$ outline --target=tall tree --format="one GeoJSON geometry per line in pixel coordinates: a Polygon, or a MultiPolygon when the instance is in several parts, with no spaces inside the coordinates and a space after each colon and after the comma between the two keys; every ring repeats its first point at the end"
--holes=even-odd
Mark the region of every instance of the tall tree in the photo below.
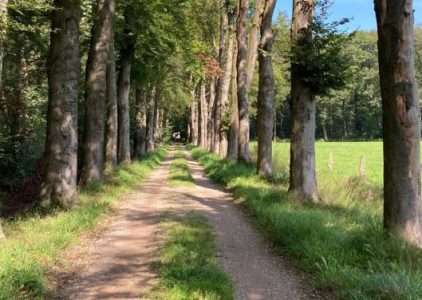
{"type": "Polygon", "coordinates": [[[102,180],[104,168],[104,146],[106,105],[107,93],[107,68],[111,42],[114,10],[114,0],[97,0],[94,10],[94,22],[91,41],[86,70],[85,120],[83,155],[83,165],[81,177],[82,184],[88,184],[97,181],[102,180]]]}
{"type": "Polygon", "coordinates": [[[157,92],[157,88],[154,86],[152,86],[148,96],[147,111],[147,118],[146,139],[146,152],[149,153],[155,150],[154,133],[154,126],[155,128],[154,118],[155,100],[157,92]]]}
{"type": "MultiPolygon", "coordinates": [[[[239,129],[239,148],[238,159],[241,161],[248,162],[250,161],[249,150],[249,130],[248,85],[248,55],[247,26],[246,26],[249,4],[249,0],[239,0],[239,13],[237,23],[237,42],[238,46],[237,57],[237,95],[238,107],[239,129]]],[[[258,6],[260,1],[256,2],[258,6]]]]}
{"type": "Polygon", "coordinates": [[[207,119],[208,123],[207,125],[208,127],[207,134],[208,132],[208,137],[207,148],[209,151],[213,151],[214,137],[215,133],[214,128],[214,119],[213,110],[216,97],[216,90],[215,92],[216,85],[216,81],[215,76],[213,76],[210,81],[209,86],[208,107],[208,115],[207,119]]]}
{"type": "MultiPolygon", "coordinates": [[[[311,89],[304,79],[304,75],[297,63],[293,60],[291,68],[292,121],[293,121],[291,137],[290,176],[290,184],[289,191],[295,194],[301,201],[310,201],[315,202],[319,200],[317,185],[315,165],[315,133],[316,107],[315,98],[311,89]]],[[[312,29],[313,17],[315,6],[315,0],[295,0],[293,7],[293,16],[291,33],[292,35],[292,51],[300,53],[307,53],[301,49],[306,48],[312,41],[312,29]]]]}
{"type": "Polygon", "coordinates": [[[147,118],[147,112],[146,93],[144,89],[140,87],[137,87],[136,92],[136,128],[135,135],[136,133],[135,151],[135,155],[139,158],[146,154],[146,140],[147,118]]]}
{"type": "MultiPolygon", "coordinates": [[[[230,95],[230,124],[228,141],[228,145],[227,158],[233,160],[237,160],[239,157],[239,124],[238,101],[237,75],[237,61],[233,59],[232,71],[232,75],[230,95]]],[[[236,44],[234,54],[235,58],[237,55],[238,49],[236,44]]]]}
{"type": "Polygon", "coordinates": [[[254,14],[252,20],[251,29],[250,29],[248,45],[247,72],[247,89],[249,93],[251,86],[253,79],[258,53],[258,48],[260,39],[259,37],[262,18],[265,2],[264,0],[255,0],[255,5],[254,14]]]}
{"type": "Polygon", "coordinates": [[[51,39],[48,66],[49,94],[47,125],[47,136],[45,148],[45,167],[41,192],[41,198],[44,206],[52,204],[67,207],[73,205],[77,197],[77,176],[78,128],[77,122],[78,116],[78,103],[80,72],[80,49],[79,42],[80,2],[76,0],[54,0],[54,9],[51,15],[51,39]]]}
{"type": "Polygon", "coordinates": [[[125,9],[125,26],[123,34],[123,40],[120,55],[120,67],[118,83],[118,106],[119,124],[118,128],[119,132],[119,138],[118,157],[119,163],[129,163],[131,159],[130,134],[130,109],[129,100],[131,80],[131,72],[132,62],[134,55],[136,41],[135,37],[136,37],[134,30],[134,20],[135,16],[132,14],[136,11],[128,4],[125,9]]]}
{"type": "Polygon", "coordinates": [[[0,95],[1,97],[2,87],[3,64],[4,56],[4,47],[3,45],[6,34],[7,22],[7,10],[8,0],[0,0],[0,95]]]}
{"type": "Polygon", "coordinates": [[[222,47],[224,49],[221,68],[223,70],[223,74],[218,83],[216,99],[215,103],[216,109],[216,114],[214,122],[215,126],[216,138],[215,146],[219,149],[215,149],[221,157],[226,157],[227,153],[228,141],[227,132],[228,134],[227,121],[228,116],[229,96],[230,87],[232,76],[232,65],[234,57],[235,41],[235,27],[237,11],[236,6],[238,5],[233,5],[230,1],[226,1],[222,12],[224,16],[223,21],[223,25],[225,28],[224,41],[221,41],[226,45],[222,47]]]}
{"type": "Polygon", "coordinates": [[[379,64],[381,91],[383,105],[384,143],[384,226],[387,231],[412,243],[422,246],[422,229],[420,220],[421,214],[421,192],[420,145],[421,133],[419,100],[415,74],[414,37],[414,16],[412,0],[375,0],[375,7],[378,29],[379,64]]]}
{"type": "Polygon", "coordinates": [[[105,156],[105,160],[106,170],[113,170],[117,166],[118,158],[118,110],[116,70],[115,50],[114,43],[114,32],[113,30],[110,46],[110,50],[109,59],[107,67],[107,83],[106,126],[106,137],[105,156]]]}
{"type": "Polygon", "coordinates": [[[208,145],[207,139],[208,135],[207,130],[208,132],[208,106],[206,92],[206,83],[204,79],[202,79],[200,84],[199,111],[199,118],[200,116],[199,125],[199,145],[204,149],[206,149],[208,145]]]}
{"type": "Polygon", "coordinates": [[[276,0],[265,0],[261,29],[261,38],[259,46],[259,84],[258,107],[258,113],[257,118],[258,124],[258,128],[257,132],[258,136],[258,151],[257,170],[258,174],[268,177],[272,175],[272,142],[274,122],[274,92],[275,94],[274,78],[272,62],[272,49],[274,38],[272,26],[272,21],[276,0]]]}

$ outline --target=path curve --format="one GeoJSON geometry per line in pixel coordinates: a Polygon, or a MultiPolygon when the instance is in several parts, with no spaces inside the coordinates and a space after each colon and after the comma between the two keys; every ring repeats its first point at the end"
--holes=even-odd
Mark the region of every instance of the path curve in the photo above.
{"type": "Polygon", "coordinates": [[[285,259],[275,254],[271,246],[254,227],[248,218],[233,201],[231,194],[211,182],[204,174],[203,168],[189,157],[188,161],[195,183],[194,187],[169,187],[167,180],[170,166],[174,152],[172,151],[170,156],[142,185],[139,189],[129,195],[107,228],[97,240],[89,242],[89,250],[84,259],[84,268],[80,264],[76,275],[63,288],[58,299],[140,299],[158,282],[152,266],[158,260],[159,252],[159,225],[162,214],[168,212],[182,214],[194,211],[205,216],[215,230],[219,262],[233,281],[237,300],[274,300],[321,299],[306,283],[304,276],[292,268],[285,259]]]}

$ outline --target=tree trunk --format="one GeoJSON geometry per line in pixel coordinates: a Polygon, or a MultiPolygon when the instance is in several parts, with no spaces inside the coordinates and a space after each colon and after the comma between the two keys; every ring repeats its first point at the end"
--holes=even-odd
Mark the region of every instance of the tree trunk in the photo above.
{"type": "Polygon", "coordinates": [[[156,87],[153,87],[149,93],[148,99],[147,112],[147,124],[146,145],[146,152],[149,153],[153,151],[154,151],[155,147],[154,138],[154,114],[155,100],[155,96],[157,92],[156,87]]]}
{"type": "MultiPolygon", "coordinates": [[[[292,84],[292,119],[293,123],[291,137],[290,179],[290,184],[289,191],[302,201],[318,202],[319,198],[317,188],[317,184],[315,166],[315,133],[316,105],[314,97],[308,85],[297,71],[297,66],[292,64],[291,80],[292,84]]],[[[292,40],[294,49],[312,42],[312,30],[311,26],[313,17],[313,13],[315,4],[314,0],[294,0],[292,31],[292,40]]]]}
{"type": "Polygon", "coordinates": [[[199,142],[200,146],[204,149],[207,149],[207,145],[208,145],[207,141],[208,133],[207,134],[208,128],[208,107],[206,93],[206,85],[204,80],[201,81],[200,90],[200,97],[199,108],[200,114],[199,112],[200,119],[199,123],[200,127],[199,132],[199,142]]]}
{"type": "Polygon", "coordinates": [[[51,15],[51,41],[48,64],[49,95],[47,123],[47,136],[45,148],[45,166],[41,191],[42,204],[48,206],[52,204],[67,207],[72,206],[77,198],[77,171],[78,135],[78,104],[80,69],[79,25],[81,13],[79,1],[67,0],[55,0],[54,9],[51,15]]]}
{"type": "Polygon", "coordinates": [[[386,231],[411,243],[422,246],[421,224],[420,219],[421,215],[420,140],[421,136],[420,129],[420,113],[418,91],[415,76],[414,37],[414,13],[412,0],[376,0],[375,5],[378,27],[378,36],[379,60],[381,91],[383,103],[384,133],[384,226],[386,231]]]}
{"type": "Polygon", "coordinates": [[[199,144],[199,111],[198,102],[195,89],[194,87],[191,92],[192,99],[191,110],[191,143],[196,146],[200,145],[199,144]]]}
{"type": "Polygon", "coordinates": [[[214,150],[213,149],[214,137],[214,119],[213,110],[216,96],[215,89],[216,85],[216,81],[214,77],[213,77],[210,82],[209,88],[208,109],[208,117],[207,122],[208,120],[207,127],[208,125],[207,133],[208,137],[206,138],[208,139],[207,144],[207,149],[210,151],[214,150]]]}
{"type": "Polygon", "coordinates": [[[155,98],[154,109],[154,143],[155,145],[160,142],[160,138],[161,136],[160,132],[161,130],[161,112],[159,108],[160,104],[160,96],[162,96],[158,93],[157,93],[155,98]]]}
{"type": "MultiPolygon", "coordinates": [[[[262,16],[264,8],[265,2],[264,0],[255,0],[255,10],[252,22],[252,27],[250,31],[249,38],[249,43],[247,57],[247,92],[249,93],[253,80],[258,53],[258,49],[260,28],[262,20],[262,16]]],[[[245,0],[240,0],[243,1],[245,0]]]]}
{"type": "Polygon", "coordinates": [[[4,40],[6,35],[7,25],[7,10],[8,0],[0,0],[0,98],[2,95],[2,91],[3,87],[2,82],[3,84],[3,71],[4,51],[4,40]]]}
{"type": "Polygon", "coordinates": [[[227,156],[228,139],[227,135],[228,131],[226,121],[228,117],[227,113],[229,105],[229,94],[232,75],[232,68],[234,53],[235,35],[234,37],[236,18],[236,11],[226,11],[227,27],[226,42],[228,47],[224,47],[225,51],[222,68],[224,72],[223,76],[220,78],[217,91],[216,106],[216,116],[215,120],[216,142],[215,149],[222,158],[227,156]]]}
{"type": "Polygon", "coordinates": [[[135,47],[136,42],[132,27],[133,17],[130,5],[126,7],[125,16],[125,25],[123,37],[123,43],[120,55],[120,69],[118,83],[118,111],[119,119],[118,117],[119,124],[118,128],[119,132],[119,138],[118,157],[119,163],[124,164],[130,163],[131,159],[130,132],[130,108],[129,101],[131,81],[131,70],[135,47]]]}
{"type": "MultiPolygon", "coordinates": [[[[248,84],[248,56],[247,33],[246,24],[249,5],[249,0],[239,0],[239,15],[237,23],[237,42],[238,46],[237,59],[237,92],[238,108],[239,130],[239,155],[238,157],[239,161],[248,162],[250,161],[249,148],[249,122],[248,93],[249,89],[248,84]]],[[[251,49],[249,55],[253,56],[252,52],[257,52],[255,44],[251,45],[251,47],[255,47],[255,50],[251,49]]],[[[255,32],[255,41],[257,38],[257,32],[255,27],[253,27],[251,32],[255,32]]],[[[260,4],[260,0],[256,2],[257,8],[260,4]]],[[[256,21],[257,17],[254,17],[254,21],[256,21]]],[[[253,60],[253,57],[249,58],[253,60]]]]}
{"type": "Polygon", "coordinates": [[[90,48],[87,65],[86,76],[85,115],[84,149],[83,158],[83,164],[81,179],[81,184],[88,184],[97,181],[102,180],[104,168],[104,147],[106,106],[107,90],[107,66],[113,27],[112,29],[114,10],[114,0],[97,0],[95,8],[95,15],[90,48]]]}
{"type": "Polygon", "coordinates": [[[118,159],[120,164],[125,164],[130,163],[131,159],[130,142],[130,107],[129,103],[130,89],[130,80],[131,70],[132,56],[125,56],[128,54],[122,54],[121,63],[121,68],[119,73],[118,88],[118,118],[119,124],[118,128],[119,134],[118,138],[119,142],[118,153],[118,159]]]}
{"type": "MultiPolygon", "coordinates": [[[[232,72],[231,88],[230,95],[230,124],[228,144],[227,158],[231,160],[238,160],[239,156],[239,123],[238,100],[237,75],[237,61],[233,59],[232,72]]],[[[235,47],[234,56],[237,56],[237,47],[235,47]]]]}
{"type": "Polygon", "coordinates": [[[272,141],[274,121],[274,95],[275,91],[272,61],[272,48],[274,37],[272,27],[272,19],[276,0],[265,0],[265,5],[262,19],[261,32],[261,38],[259,48],[259,84],[257,125],[258,145],[257,173],[262,176],[268,177],[272,176],[272,141]]]}
{"type": "Polygon", "coordinates": [[[135,156],[139,158],[145,155],[146,151],[146,139],[147,119],[146,115],[147,111],[146,95],[145,91],[141,88],[136,88],[136,105],[137,109],[136,120],[136,131],[135,156]]]}
{"type": "MultiPolygon", "coordinates": [[[[114,37],[113,36],[110,46],[110,51],[109,60],[107,68],[107,105],[106,128],[106,137],[105,156],[105,160],[106,170],[110,171],[114,169],[117,165],[118,143],[118,109],[117,90],[116,69],[114,41],[114,37]]],[[[114,35],[114,31],[112,34],[114,35]]]]}

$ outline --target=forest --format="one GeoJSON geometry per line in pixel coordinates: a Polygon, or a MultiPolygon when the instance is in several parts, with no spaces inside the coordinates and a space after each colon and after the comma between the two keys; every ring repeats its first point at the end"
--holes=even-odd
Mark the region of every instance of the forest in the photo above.
{"type": "Polygon", "coordinates": [[[60,299],[132,299],[143,296],[147,299],[422,299],[422,217],[420,160],[422,73],[422,24],[414,17],[417,0],[374,0],[371,6],[377,27],[371,30],[355,28],[350,17],[332,18],[336,0],[293,0],[292,13],[276,9],[281,0],[0,0],[0,299],[60,299]],[[85,254],[71,250],[81,243],[94,244],[88,236],[101,227],[108,227],[103,238],[121,230],[129,235],[95,254],[112,261],[119,253],[128,257],[118,268],[143,281],[143,273],[157,273],[158,281],[150,291],[101,270],[105,261],[78,275],[71,288],[58,272],[69,259],[66,251],[83,258],[85,254]],[[283,258],[299,275],[289,278],[300,294],[280,294],[271,286],[285,270],[267,268],[274,278],[265,283],[235,275],[253,273],[260,278],[259,261],[244,269],[231,265],[230,254],[223,251],[238,233],[245,241],[238,241],[239,257],[260,257],[262,248],[275,246],[275,253],[268,260],[283,258]],[[134,233],[139,226],[153,226],[147,221],[154,213],[160,216],[151,230],[163,232],[165,243],[152,251],[161,266],[142,271],[121,265],[145,263],[146,253],[131,248],[147,248],[154,234],[134,233]],[[255,231],[234,231],[252,222],[266,242],[255,242],[255,231]],[[109,281],[116,293],[91,292],[102,288],[102,280],[109,281]],[[91,282],[87,278],[94,273],[105,273],[104,279],[91,282]],[[230,196],[230,206],[232,217],[219,201],[230,196]],[[245,208],[247,217],[238,217],[237,201],[245,208]],[[88,282],[86,288],[77,287],[76,281],[88,282]],[[252,295],[261,288],[271,294],[252,295]],[[147,200],[160,204],[152,208],[147,200]],[[298,280],[304,274],[306,285],[298,280]],[[119,221],[127,225],[120,229],[119,221]]]}

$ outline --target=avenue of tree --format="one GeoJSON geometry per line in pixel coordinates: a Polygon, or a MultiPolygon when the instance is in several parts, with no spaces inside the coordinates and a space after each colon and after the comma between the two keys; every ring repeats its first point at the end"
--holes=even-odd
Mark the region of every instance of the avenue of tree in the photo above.
{"type": "Polygon", "coordinates": [[[329,0],[294,0],[292,19],[274,15],[277,0],[95,0],[0,0],[0,144],[1,192],[26,202],[25,194],[37,194],[41,206],[73,207],[78,201],[78,187],[100,182],[118,166],[141,158],[171,138],[172,133],[178,132],[190,142],[225,158],[245,163],[255,163],[259,175],[270,179],[273,173],[272,146],[274,138],[291,139],[289,192],[295,200],[305,202],[320,202],[316,173],[315,139],[370,139],[384,137],[384,225],[386,231],[414,244],[422,245],[420,155],[421,122],[418,83],[422,86],[422,30],[414,26],[413,0],[375,0],[376,32],[347,32],[348,19],[328,22],[329,0]],[[251,138],[258,141],[257,162],[251,160],[249,145],[251,138]]]}

